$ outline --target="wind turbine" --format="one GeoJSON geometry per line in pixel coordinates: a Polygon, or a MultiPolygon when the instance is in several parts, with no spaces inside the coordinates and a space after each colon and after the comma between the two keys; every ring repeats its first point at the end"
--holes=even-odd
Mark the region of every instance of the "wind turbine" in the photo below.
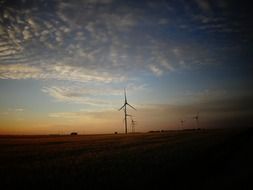
{"type": "Polygon", "coordinates": [[[125,101],[123,105],[119,110],[119,111],[123,109],[124,107],[124,113],[125,119],[124,117],[125,123],[125,134],[127,134],[127,117],[131,115],[128,115],[127,112],[127,106],[131,107],[132,109],[137,110],[127,102],[126,94],[126,90],[124,88],[124,91],[125,101]]]}
{"type": "Polygon", "coordinates": [[[182,130],[183,128],[183,127],[185,120],[182,120],[180,121],[181,125],[182,130]]]}
{"type": "Polygon", "coordinates": [[[199,129],[199,111],[196,116],[195,116],[192,118],[196,120],[197,129],[198,127],[199,129]]]}
{"type": "Polygon", "coordinates": [[[131,116],[131,121],[132,133],[135,133],[135,130],[136,122],[137,121],[133,120],[133,116],[131,114],[130,118],[131,116]]]}

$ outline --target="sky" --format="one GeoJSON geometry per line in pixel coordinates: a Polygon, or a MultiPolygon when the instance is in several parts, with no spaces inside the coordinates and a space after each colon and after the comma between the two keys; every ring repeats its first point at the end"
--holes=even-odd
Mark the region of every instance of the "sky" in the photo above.
{"type": "MultiPolygon", "coordinates": [[[[252,70],[253,37],[252,6],[246,1],[223,0],[73,0],[0,0],[0,134],[68,134],[73,131],[83,134],[124,132],[123,112],[117,110],[124,104],[124,88],[126,88],[128,102],[138,110],[136,111],[129,108],[128,112],[136,122],[135,131],[142,132],[153,130],[167,130],[196,128],[243,127],[252,126],[253,108],[252,70]],[[199,127],[193,118],[199,113],[199,127]],[[180,124],[184,119],[184,126],[180,124]]],[[[131,118],[128,118],[129,129],[131,132],[131,118]]]]}

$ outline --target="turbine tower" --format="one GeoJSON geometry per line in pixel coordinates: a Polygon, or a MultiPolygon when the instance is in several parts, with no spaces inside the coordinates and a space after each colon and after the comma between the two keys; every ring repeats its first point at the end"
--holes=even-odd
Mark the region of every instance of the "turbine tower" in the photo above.
{"type": "Polygon", "coordinates": [[[126,90],[124,88],[124,91],[125,101],[123,105],[119,110],[119,111],[123,109],[124,107],[124,115],[125,119],[124,117],[125,125],[125,134],[127,134],[127,117],[131,115],[128,115],[127,112],[127,106],[131,107],[132,109],[137,110],[127,102],[126,94],[126,90]]]}

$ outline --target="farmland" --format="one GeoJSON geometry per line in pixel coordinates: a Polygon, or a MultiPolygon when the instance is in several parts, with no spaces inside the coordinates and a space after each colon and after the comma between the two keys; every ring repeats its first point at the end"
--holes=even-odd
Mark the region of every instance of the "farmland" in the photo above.
{"type": "Polygon", "coordinates": [[[253,129],[215,129],[211,130],[173,131],[155,133],[121,134],[60,136],[0,136],[0,172],[1,186],[7,189],[12,187],[29,188],[50,188],[64,189],[76,187],[84,189],[107,188],[133,188],[146,186],[150,188],[162,188],[164,184],[168,188],[188,188],[192,187],[204,189],[226,188],[250,189],[250,176],[253,176],[252,152],[253,142],[253,129]]]}

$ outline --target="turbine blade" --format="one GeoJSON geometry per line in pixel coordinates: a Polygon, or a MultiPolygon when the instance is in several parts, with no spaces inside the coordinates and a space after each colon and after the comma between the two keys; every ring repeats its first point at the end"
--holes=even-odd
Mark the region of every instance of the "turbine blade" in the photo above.
{"type": "Polygon", "coordinates": [[[128,103],[126,103],[128,106],[135,110],[137,110],[135,108],[128,103]]]}
{"type": "Polygon", "coordinates": [[[124,90],[125,102],[127,102],[126,93],[126,89],[124,87],[124,90]]]}
{"type": "Polygon", "coordinates": [[[119,111],[125,107],[123,106],[127,105],[125,104],[117,111],[119,111]]]}

